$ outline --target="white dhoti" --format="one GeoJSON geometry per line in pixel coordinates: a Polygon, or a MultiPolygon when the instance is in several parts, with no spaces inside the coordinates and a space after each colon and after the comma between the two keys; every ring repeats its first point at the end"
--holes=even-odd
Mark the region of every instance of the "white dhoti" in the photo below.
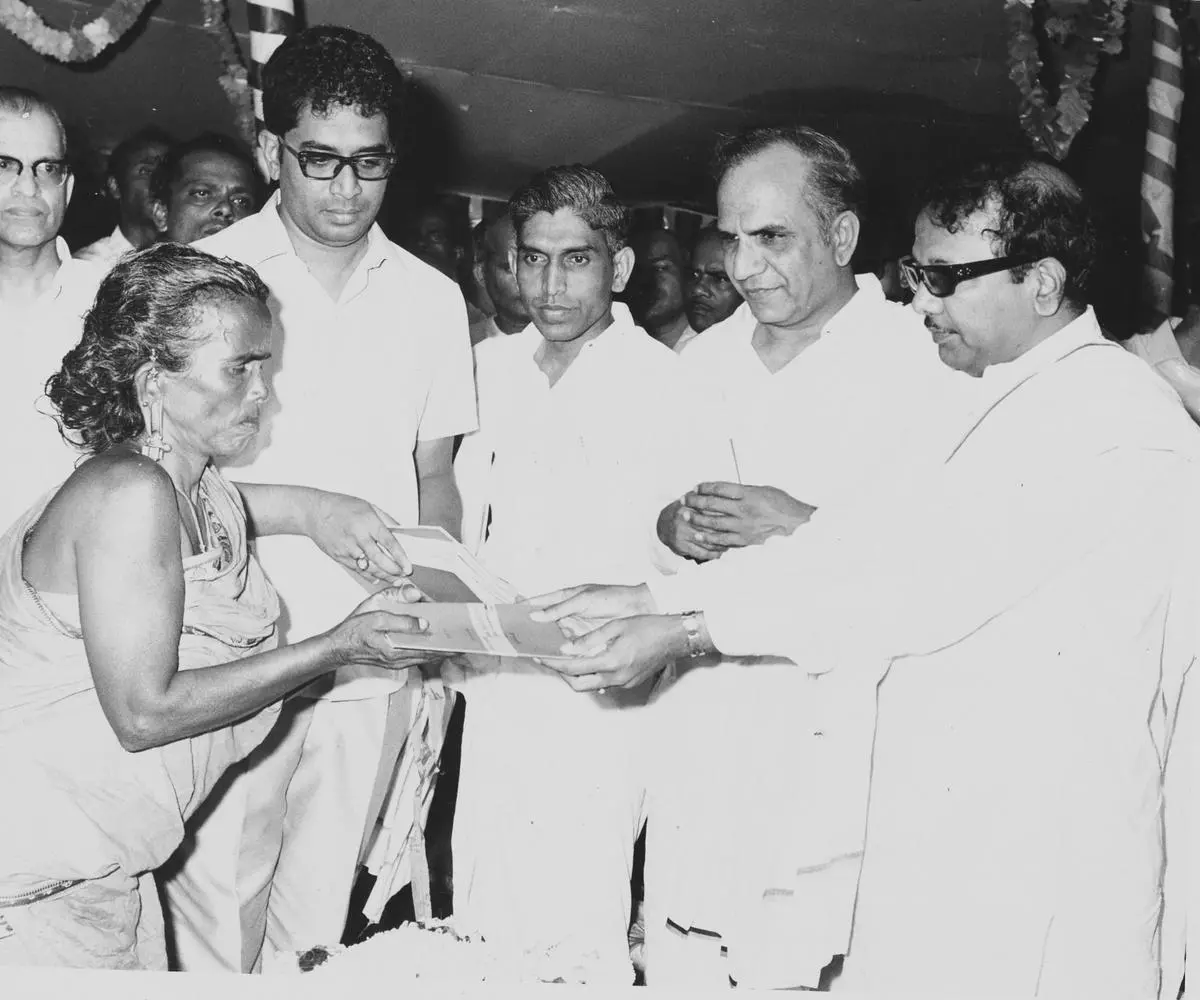
{"type": "Polygon", "coordinates": [[[817,987],[823,967],[847,949],[860,856],[873,705],[871,690],[838,689],[787,661],[750,659],[712,664],[705,660],[683,672],[656,702],[659,759],[649,788],[646,875],[646,984],[672,988],[691,986],[768,988],[817,987]],[[857,713],[866,736],[846,716],[857,713]]]}
{"type": "Polygon", "coordinates": [[[639,728],[646,716],[646,707],[619,707],[601,697],[576,693],[559,678],[507,660],[499,673],[470,677],[463,688],[467,702],[458,797],[453,836],[455,918],[506,948],[541,951],[557,947],[564,958],[586,960],[589,983],[632,983],[627,936],[630,917],[633,849],[643,817],[644,779],[639,728]]]}
{"type": "Polygon", "coordinates": [[[277,732],[219,787],[207,807],[201,812],[164,885],[178,966],[185,971],[220,970],[250,972],[259,969],[263,946],[274,951],[296,951],[341,941],[359,861],[402,746],[408,719],[409,694],[403,690],[390,697],[334,702],[295,697],[285,704],[277,732]]]}

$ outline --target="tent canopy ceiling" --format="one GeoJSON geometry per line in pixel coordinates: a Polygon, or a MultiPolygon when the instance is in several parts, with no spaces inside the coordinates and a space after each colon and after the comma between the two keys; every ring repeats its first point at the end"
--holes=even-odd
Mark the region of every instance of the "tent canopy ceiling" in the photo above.
{"type": "MultiPolygon", "coordinates": [[[[625,199],[710,207],[713,197],[705,170],[714,133],[758,121],[804,121],[843,137],[877,179],[907,179],[942,151],[978,137],[1015,136],[1018,95],[1007,74],[1007,16],[1000,0],[636,0],[308,0],[301,5],[306,23],[339,23],[370,32],[383,42],[420,85],[429,132],[414,138],[418,160],[426,153],[438,177],[460,191],[503,197],[539,166],[584,161],[604,169],[625,199]]],[[[220,65],[218,44],[203,30],[198,0],[157,0],[139,31],[89,66],[69,67],[47,61],[0,31],[0,81],[31,85],[47,94],[86,143],[102,149],[150,121],[182,137],[208,127],[232,132],[233,116],[217,81],[220,65]]],[[[54,26],[87,23],[108,5],[90,0],[34,0],[37,11],[54,26]]],[[[1145,57],[1115,59],[1105,81],[1105,93],[1137,94],[1143,85],[1145,57]]],[[[232,0],[231,17],[244,51],[248,51],[245,4],[232,0]]]]}

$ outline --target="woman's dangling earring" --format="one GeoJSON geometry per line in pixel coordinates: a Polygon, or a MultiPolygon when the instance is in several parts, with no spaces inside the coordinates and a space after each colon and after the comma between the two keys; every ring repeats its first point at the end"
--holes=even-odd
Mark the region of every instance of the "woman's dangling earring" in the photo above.
{"type": "Polygon", "coordinates": [[[141,447],[141,454],[155,461],[161,461],[164,455],[172,450],[170,445],[166,443],[163,434],[163,402],[160,394],[147,408],[147,427],[148,437],[146,441],[141,447]]]}

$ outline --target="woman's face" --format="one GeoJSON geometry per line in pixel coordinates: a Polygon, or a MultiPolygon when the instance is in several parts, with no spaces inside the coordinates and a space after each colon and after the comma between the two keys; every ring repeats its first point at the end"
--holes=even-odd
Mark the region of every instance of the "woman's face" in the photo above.
{"type": "Polygon", "coordinates": [[[211,298],[196,310],[192,335],[196,343],[185,371],[161,375],[165,435],[172,448],[213,459],[229,459],[241,453],[257,435],[261,410],[270,393],[263,374],[263,363],[270,357],[271,317],[266,306],[248,297],[211,298]]]}

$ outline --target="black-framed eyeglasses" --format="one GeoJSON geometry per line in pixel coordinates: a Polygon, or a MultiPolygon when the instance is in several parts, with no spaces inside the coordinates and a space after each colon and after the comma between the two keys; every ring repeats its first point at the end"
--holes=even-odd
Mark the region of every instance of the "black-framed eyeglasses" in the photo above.
{"type": "Polygon", "coordinates": [[[903,282],[915,293],[922,284],[929,293],[936,297],[943,298],[952,295],[960,282],[990,274],[1033,263],[1038,259],[1024,256],[1011,256],[957,264],[942,264],[918,265],[912,256],[905,256],[898,261],[903,282]]]}
{"type": "Polygon", "coordinates": [[[348,157],[330,152],[310,150],[297,150],[281,140],[283,147],[295,157],[304,176],[311,179],[330,180],[336,178],[344,167],[349,166],[359,181],[376,181],[386,179],[392,171],[397,159],[396,154],[391,152],[375,153],[363,153],[348,157]]]}
{"type": "Polygon", "coordinates": [[[31,164],[26,164],[18,158],[5,154],[0,154],[0,186],[6,186],[15,182],[29,165],[37,184],[48,187],[61,187],[72,173],[69,163],[64,159],[49,158],[36,160],[31,164]]]}

